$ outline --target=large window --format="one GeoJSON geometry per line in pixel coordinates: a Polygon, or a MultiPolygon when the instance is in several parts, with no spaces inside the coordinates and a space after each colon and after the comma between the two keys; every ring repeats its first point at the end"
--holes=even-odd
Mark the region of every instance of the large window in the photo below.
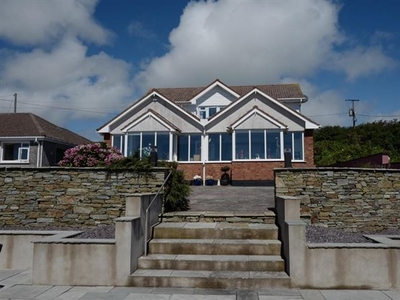
{"type": "Polygon", "coordinates": [[[304,160],[303,147],[303,132],[288,132],[285,134],[284,141],[284,148],[286,149],[290,149],[292,154],[292,160],[304,160]]]}
{"type": "Polygon", "coordinates": [[[178,138],[178,161],[200,161],[201,159],[201,135],[199,134],[193,134],[189,135],[180,135],[178,138]]]}
{"type": "MultiPolygon", "coordinates": [[[[128,133],[127,150],[127,156],[131,156],[138,152],[141,157],[149,155],[152,146],[157,146],[158,158],[161,160],[170,160],[169,152],[170,154],[170,141],[169,137],[170,133],[166,132],[142,132],[138,133],[128,133]]],[[[118,148],[123,152],[124,148],[124,144],[123,140],[124,136],[118,137],[120,136],[114,136],[113,142],[114,147],[118,148]]]]}
{"type": "Polygon", "coordinates": [[[235,132],[235,147],[236,159],[281,159],[281,133],[278,131],[256,130],[239,130],[235,132]]]}
{"type": "Polygon", "coordinates": [[[3,143],[2,146],[2,158],[1,156],[2,161],[19,162],[28,162],[29,160],[29,143],[22,143],[18,142],[20,143],[3,143]]]}
{"type": "Polygon", "coordinates": [[[227,133],[220,133],[222,134],[216,133],[218,134],[209,134],[208,139],[209,143],[208,144],[208,156],[209,154],[208,160],[211,161],[227,161],[232,160],[232,135],[231,135],[227,133]]]}

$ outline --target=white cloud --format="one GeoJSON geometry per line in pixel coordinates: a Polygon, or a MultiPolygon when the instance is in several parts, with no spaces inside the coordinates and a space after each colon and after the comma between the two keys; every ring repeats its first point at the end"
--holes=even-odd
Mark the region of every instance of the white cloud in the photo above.
{"type": "Polygon", "coordinates": [[[76,36],[86,41],[102,44],[109,42],[112,36],[111,32],[105,29],[96,22],[92,16],[98,1],[86,0],[72,0],[64,1],[42,0],[38,1],[12,0],[0,0],[0,17],[1,21],[0,32],[0,37],[19,45],[38,45],[50,43],[61,38],[66,35],[76,36]]]}
{"type": "Polygon", "coordinates": [[[347,79],[351,81],[356,79],[362,76],[367,76],[388,69],[394,68],[399,63],[394,60],[383,53],[380,47],[363,47],[359,46],[351,50],[345,51],[341,53],[335,53],[331,55],[335,58],[331,60],[332,64],[330,68],[340,71],[344,71],[347,75],[347,79]]]}
{"type": "Polygon", "coordinates": [[[134,79],[135,85],[145,90],[151,87],[203,85],[217,78],[229,84],[245,84],[274,83],[287,76],[298,77],[307,77],[322,69],[329,69],[345,73],[351,79],[377,72],[389,67],[392,62],[379,48],[360,48],[350,49],[341,54],[334,49],[338,45],[343,46],[347,39],[338,26],[338,15],[341,8],[332,1],[319,0],[299,1],[294,0],[280,1],[239,1],[219,0],[221,1],[189,2],[182,15],[179,26],[172,31],[169,37],[171,50],[163,56],[153,59],[134,79]]]}
{"type": "Polygon", "coordinates": [[[8,59],[0,71],[0,75],[2,79],[1,94],[10,94],[18,90],[19,107],[18,111],[34,111],[40,107],[40,115],[44,116],[51,121],[56,121],[57,124],[65,124],[72,119],[83,118],[87,119],[105,117],[100,112],[105,112],[121,111],[127,104],[126,100],[131,95],[130,78],[130,65],[123,61],[113,58],[103,52],[88,57],[86,47],[76,39],[66,38],[50,52],[37,49],[27,53],[19,53],[8,59]],[[54,110],[54,107],[69,108],[65,110],[54,110]]]}

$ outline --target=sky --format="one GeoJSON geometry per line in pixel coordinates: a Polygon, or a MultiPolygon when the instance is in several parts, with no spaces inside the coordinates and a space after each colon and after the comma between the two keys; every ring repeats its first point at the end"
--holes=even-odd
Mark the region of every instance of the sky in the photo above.
{"type": "Polygon", "coordinates": [[[0,0],[0,113],[14,112],[14,96],[17,92],[17,112],[31,112],[95,141],[103,139],[95,131],[138,99],[151,88],[205,86],[218,79],[228,85],[245,85],[298,83],[310,100],[302,106],[302,113],[323,126],[333,125],[352,126],[352,119],[349,115],[350,99],[358,99],[354,103],[358,124],[382,120],[400,119],[400,0],[229,0],[207,1],[167,0],[0,0]]]}

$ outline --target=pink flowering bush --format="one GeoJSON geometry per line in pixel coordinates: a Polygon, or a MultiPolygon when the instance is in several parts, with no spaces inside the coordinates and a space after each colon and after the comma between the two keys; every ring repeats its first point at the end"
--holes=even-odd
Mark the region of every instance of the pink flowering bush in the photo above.
{"type": "Polygon", "coordinates": [[[124,158],[117,148],[107,146],[105,143],[94,143],[90,144],[79,145],[73,148],[66,150],[64,154],[64,158],[59,162],[59,166],[72,167],[99,167],[108,166],[124,158]]]}

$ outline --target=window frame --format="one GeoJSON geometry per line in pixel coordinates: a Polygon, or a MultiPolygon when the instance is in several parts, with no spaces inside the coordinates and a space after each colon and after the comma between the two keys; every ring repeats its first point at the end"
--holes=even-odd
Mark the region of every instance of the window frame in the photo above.
{"type": "Polygon", "coordinates": [[[224,149],[223,144],[223,135],[230,136],[232,135],[228,133],[219,132],[221,133],[208,133],[207,139],[207,143],[208,151],[207,150],[208,156],[208,161],[211,162],[230,162],[232,161],[233,149],[232,151],[233,145],[233,139],[231,136],[230,143],[230,156],[231,158],[227,160],[223,160],[223,153],[224,149]],[[214,136],[218,135],[218,160],[211,160],[210,157],[210,142],[209,144],[210,135],[214,135],[214,136]]]}
{"type": "Polygon", "coordinates": [[[0,144],[1,151],[0,152],[0,162],[3,163],[9,164],[20,163],[29,163],[30,157],[30,150],[31,146],[29,141],[2,141],[0,144]],[[9,159],[4,159],[5,149],[5,145],[15,145],[13,146],[20,144],[19,145],[17,155],[17,159],[7,160],[9,159]],[[26,151],[26,159],[21,159],[23,151],[26,151]]]}
{"type": "Polygon", "coordinates": [[[231,160],[238,161],[284,161],[283,149],[284,151],[283,144],[284,137],[283,134],[283,130],[256,129],[241,129],[233,131],[233,139],[232,143],[233,151],[233,159],[231,160]],[[263,151],[264,151],[263,155],[260,155],[260,158],[251,158],[252,150],[252,132],[259,133],[261,130],[263,133],[263,151]],[[271,158],[268,157],[268,133],[279,133],[279,157],[271,158]],[[247,149],[243,149],[238,153],[237,144],[237,133],[249,136],[248,137],[247,144],[246,143],[247,149]],[[245,157],[241,158],[241,152],[242,150],[245,157]]]}
{"type": "Polygon", "coordinates": [[[176,161],[182,163],[198,163],[202,161],[202,155],[203,155],[202,151],[203,143],[202,141],[203,137],[201,133],[186,133],[178,136],[177,143],[177,147],[178,149],[177,154],[176,161]],[[187,137],[187,147],[186,152],[187,156],[187,160],[181,160],[179,147],[180,148],[181,147],[180,142],[180,138],[182,138],[183,137],[187,137]],[[196,145],[200,145],[200,149],[199,154],[193,154],[193,158],[191,155],[193,153],[192,148],[192,142],[196,143],[194,144],[196,145]],[[199,141],[192,141],[192,136],[197,136],[199,137],[199,141]],[[194,155],[199,155],[199,156],[198,160],[194,160],[194,155]]]}

